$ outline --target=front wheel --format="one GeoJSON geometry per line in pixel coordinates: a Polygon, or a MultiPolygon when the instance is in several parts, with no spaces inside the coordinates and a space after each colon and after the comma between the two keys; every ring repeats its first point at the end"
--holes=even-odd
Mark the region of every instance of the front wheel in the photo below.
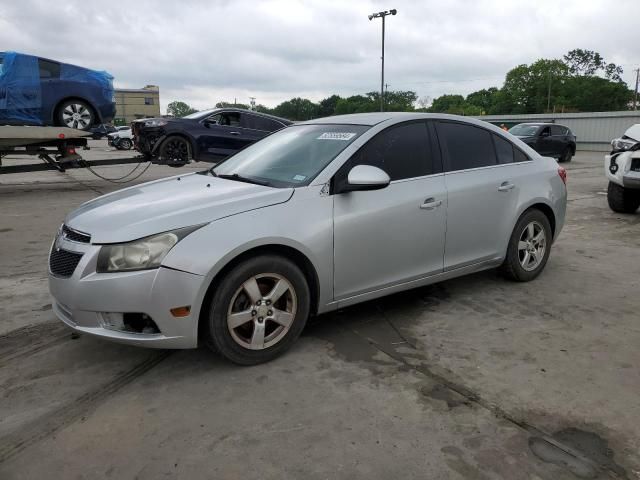
{"type": "Polygon", "coordinates": [[[121,138],[117,146],[117,148],[123,150],[127,150],[131,149],[132,145],[132,141],[131,140],[126,138],[121,138]]]}
{"type": "Polygon", "coordinates": [[[235,267],[219,282],[212,298],[208,317],[204,332],[204,341],[213,350],[219,353],[227,359],[239,365],[252,365],[270,361],[285,352],[297,339],[305,326],[310,309],[310,292],[305,276],[299,268],[288,259],[275,255],[265,255],[246,260],[235,267]]]}
{"type": "Polygon", "coordinates": [[[502,267],[504,273],[513,280],[523,282],[535,279],[543,270],[549,257],[552,240],[552,233],[549,221],[545,214],[537,209],[532,209],[525,212],[516,224],[509,241],[506,257],[502,267]]]}
{"type": "Polygon", "coordinates": [[[640,206],[640,190],[625,188],[613,182],[609,182],[607,193],[608,204],[612,211],[619,213],[634,213],[640,206]]]}
{"type": "Polygon", "coordinates": [[[171,136],[164,140],[159,150],[160,160],[166,165],[178,167],[187,164],[191,158],[189,142],[185,138],[177,136],[171,136]]]}

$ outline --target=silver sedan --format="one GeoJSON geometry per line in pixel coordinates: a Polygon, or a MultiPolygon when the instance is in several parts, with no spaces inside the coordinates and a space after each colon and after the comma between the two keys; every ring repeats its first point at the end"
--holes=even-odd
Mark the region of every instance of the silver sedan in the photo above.
{"type": "Polygon", "coordinates": [[[540,156],[517,138],[487,123],[458,116],[399,113],[375,113],[331,117],[297,124],[268,136],[206,171],[168,178],[121,190],[89,201],[68,215],[53,241],[49,262],[49,283],[56,315],[76,331],[127,344],[165,348],[193,348],[202,342],[233,362],[245,365],[267,361],[283,353],[301,334],[308,317],[396,292],[495,267],[516,281],[532,281],[544,269],[553,242],[563,227],[566,205],[566,173],[553,159],[540,156]]]}

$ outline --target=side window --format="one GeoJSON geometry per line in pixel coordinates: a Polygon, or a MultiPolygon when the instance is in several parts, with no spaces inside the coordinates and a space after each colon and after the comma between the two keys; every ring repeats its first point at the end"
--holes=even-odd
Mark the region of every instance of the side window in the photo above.
{"type": "Polygon", "coordinates": [[[496,165],[496,156],[490,132],[479,127],[467,124],[444,122],[439,122],[438,127],[438,135],[441,141],[446,147],[448,153],[449,163],[449,171],[456,171],[488,166],[496,165]]]}
{"type": "Polygon", "coordinates": [[[223,126],[240,127],[240,120],[241,114],[237,112],[222,112],[209,116],[207,119],[208,122],[223,126]]]}
{"type": "Polygon", "coordinates": [[[349,170],[357,165],[372,165],[382,169],[388,174],[392,181],[403,179],[423,176],[433,173],[432,160],[427,124],[423,122],[413,122],[388,128],[377,135],[364,146],[347,162],[349,170]]]}
{"type": "Polygon", "coordinates": [[[551,135],[550,131],[550,127],[548,126],[546,127],[545,127],[539,132],[539,136],[549,136],[551,135]]]}
{"type": "Polygon", "coordinates": [[[246,128],[264,131],[269,132],[275,131],[284,128],[282,124],[276,121],[266,118],[261,117],[256,115],[248,114],[242,114],[242,126],[246,128]]]}
{"type": "Polygon", "coordinates": [[[514,162],[514,149],[511,143],[503,138],[497,135],[491,135],[493,136],[496,152],[497,159],[499,164],[506,164],[514,162]]]}
{"type": "Polygon", "coordinates": [[[59,63],[46,60],[42,59],[38,59],[39,70],[40,74],[40,79],[60,79],[60,65],[59,63]]]}
{"type": "Polygon", "coordinates": [[[551,134],[554,135],[559,135],[557,136],[565,135],[566,129],[567,128],[557,125],[553,125],[549,128],[551,128],[551,134]]]}
{"type": "Polygon", "coordinates": [[[147,105],[154,105],[154,98],[152,97],[145,97],[144,100],[144,104],[147,105]]]}
{"type": "Polygon", "coordinates": [[[530,158],[517,148],[514,148],[515,157],[515,161],[516,163],[530,161],[530,158]]]}

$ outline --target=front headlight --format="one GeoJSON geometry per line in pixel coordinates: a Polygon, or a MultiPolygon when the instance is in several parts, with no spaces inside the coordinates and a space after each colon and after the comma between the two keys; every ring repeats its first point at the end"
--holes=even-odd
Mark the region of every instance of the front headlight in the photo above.
{"type": "Polygon", "coordinates": [[[166,120],[162,119],[152,119],[144,121],[144,125],[146,127],[158,127],[166,125],[168,123],[166,120]]]}
{"type": "Polygon", "coordinates": [[[613,150],[620,151],[625,151],[629,149],[634,146],[637,142],[635,141],[623,138],[616,138],[618,139],[614,139],[611,143],[613,150]]]}
{"type": "Polygon", "coordinates": [[[182,239],[203,225],[179,229],[154,235],[130,242],[118,244],[103,245],[99,253],[97,263],[97,272],[102,273],[143,270],[148,269],[158,268],[169,251],[182,239]]]}

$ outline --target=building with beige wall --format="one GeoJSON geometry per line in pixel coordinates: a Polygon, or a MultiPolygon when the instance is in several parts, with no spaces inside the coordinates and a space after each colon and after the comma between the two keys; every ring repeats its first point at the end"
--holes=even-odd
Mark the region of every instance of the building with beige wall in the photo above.
{"type": "Polygon", "coordinates": [[[114,125],[127,125],[134,120],[142,118],[159,117],[160,113],[159,87],[154,85],[148,85],[141,89],[115,89],[116,113],[114,120],[114,125]]]}

